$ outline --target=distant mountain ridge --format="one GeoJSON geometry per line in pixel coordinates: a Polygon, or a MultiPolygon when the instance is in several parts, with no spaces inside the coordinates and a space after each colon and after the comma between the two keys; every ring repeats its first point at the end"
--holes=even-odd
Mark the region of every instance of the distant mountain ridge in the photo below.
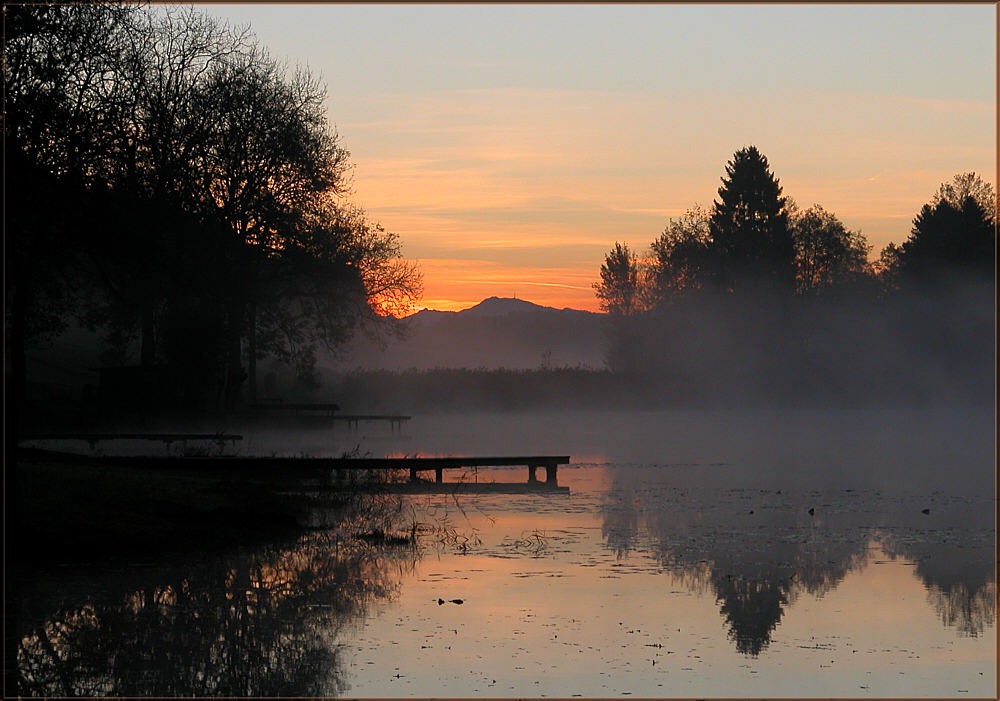
{"type": "Polygon", "coordinates": [[[403,370],[441,367],[460,368],[503,368],[517,369],[574,366],[603,367],[605,355],[604,315],[570,308],[557,309],[514,298],[502,298],[493,296],[470,308],[459,311],[422,310],[402,320],[409,334],[403,340],[391,340],[386,350],[364,337],[356,337],[345,350],[344,356],[331,363],[331,369],[349,369],[354,368],[403,370]]]}
{"type": "Polygon", "coordinates": [[[482,317],[489,316],[501,316],[509,314],[531,313],[567,312],[589,315],[597,315],[593,312],[574,309],[568,307],[561,309],[541,305],[518,298],[502,298],[493,296],[483,300],[472,307],[462,310],[450,312],[443,312],[438,310],[424,309],[408,318],[416,317],[425,314],[448,314],[478,316],[482,317]]]}

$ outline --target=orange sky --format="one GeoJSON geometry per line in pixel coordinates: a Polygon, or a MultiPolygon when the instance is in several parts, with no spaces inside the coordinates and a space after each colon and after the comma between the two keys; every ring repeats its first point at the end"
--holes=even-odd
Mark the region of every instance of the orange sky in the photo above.
{"type": "Polygon", "coordinates": [[[744,98],[738,120],[726,112],[725,100],[709,94],[685,100],[631,93],[499,89],[450,92],[419,96],[395,95],[366,100],[365,111],[386,117],[371,123],[342,123],[356,164],[355,195],[372,215],[401,236],[406,256],[418,259],[426,280],[423,306],[445,310],[466,308],[489,296],[518,297],[550,306],[598,310],[592,287],[605,254],[615,241],[624,241],[641,253],[662,230],[668,217],[677,216],[696,202],[710,208],[728,160],[736,149],[753,142],[762,149],[788,195],[804,208],[818,203],[867,236],[875,255],[890,241],[901,242],[908,235],[913,217],[943,182],[959,171],[976,170],[992,180],[993,156],[989,135],[995,111],[989,103],[923,100],[885,96],[790,91],[777,97],[744,98]],[[396,111],[408,116],[394,121],[396,111]]]}
{"type": "Polygon", "coordinates": [[[710,208],[728,160],[738,148],[754,144],[766,155],[786,194],[804,208],[818,203],[867,236],[875,254],[889,242],[905,240],[918,209],[955,173],[975,171],[996,182],[996,6],[985,4],[818,5],[211,5],[211,14],[251,27],[264,46],[291,65],[308,64],[327,84],[329,115],[355,165],[353,199],[401,239],[405,257],[419,261],[426,287],[422,306],[446,310],[467,308],[490,296],[518,297],[550,306],[597,310],[593,289],[605,253],[619,240],[642,252],[667,223],[696,202],[710,208]]]}

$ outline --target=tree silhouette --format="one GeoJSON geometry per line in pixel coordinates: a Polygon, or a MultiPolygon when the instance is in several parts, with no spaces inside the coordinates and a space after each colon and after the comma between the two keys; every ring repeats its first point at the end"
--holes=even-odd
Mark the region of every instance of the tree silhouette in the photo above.
{"type": "Polygon", "coordinates": [[[115,115],[93,109],[102,96],[117,89],[107,78],[125,35],[111,27],[122,27],[137,10],[128,6],[76,4],[72,5],[14,5],[4,7],[4,60],[3,73],[5,180],[5,346],[10,358],[10,402],[5,413],[8,428],[16,431],[27,405],[26,389],[28,345],[60,334],[73,314],[80,311],[81,288],[88,273],[83,242],[99,229],[100,212],[85,191],[101,161],[96,155],[109,147],[106,128],[115,115]]]}
{"type": "Polygon", "coordinates": [[[253,49],[247,31],[235,30],[192,8],[167,8],[160,13],[138,12],[127,25],[129,38],[115,64],[122,95],[113,105],[120,117],[111,131],[115,147],[110,153],[107,180],[114,189],[135,199],[131,220],[122,222],[121,241],[132,253],[120,268],[130,280],[126,292],[140,312],[141,334],[140,363],[151,367],[158,360],[157,335],[169,336],[172,331],[162,319],[178,273],[164,264],[168,259],[185,267],[192,264],[191,256],[180,247],[178,231],[198,225],[184,214],[196,213],[209,149],[213,142],[212,128],[227,111],[211,108],[201,96],[205,75],[253,49]]]}
{"type": "Polygon", "coordinates": [[[641,321],[638,316],[644,309],[644,297],[641,267],[636,255],[627,245],[616,242],[614,248],[608,253],[600,271],[601,282],[593,284],[602,310],[608,312],[609,318],[605,329],[609,342],[607,353],[607,363],[611,368],[621,371],[635,371],[641,352],[641,341],[639,336],[641,321]]]}
{"type": "Polygon", "coordinates": [[[717,281],[723,289],[733,290],[748,285],[756,286],[761,283],[777,290],[792,290],[794,276],[794,247],[781,186],[769,169],[768,161],[754,145],[736,152],[726,167],[726,174],[718,191],[719,199],[715,201],[710,221],[711,243],[710,249],[715,260],[717,281]]]}
{"type": "Polygon", "coordinates": [[[934,205],[926,204],[914,220],[910,237],[901,245],[900,264],[902,274],[917,284],[931,284],[956,276],[990,277],[994,268],[995,228],[991,217],[973,196],[967,194],[957,206],[946,199],[939,199],[934,205]]]}
{"type": "Polygon", "coordinates": [[[860,285],[860,281],[870,272],[867,257],[870,247],[862,233],[848,230],[838,218],[817,204],[806,211],[791,217],[791,228],[795,249],[796,293],[810,295],[821,294],[836,288],[843,290],[860,285]]]}
{"type": "Polygon", "coordinates": [[[594,285],[602,310],[615,315],[628,316],[640,310],[640,291],[639,264],[636,256],[627,245],[616,242],[613,249],[608,253],[600,271],[601,281],[594,285]]]}
{"type": "Polygon", "coordinates": [[[209,219],[217,221],[225,232],[225,254],[218,271],[225,281],[223,292],[226,340],[224,390],[227,403],[234,402],[244,378],[242,338],[247,334],[252,396],[255,382],[257,308],[261,304],[266,265],[295,237],[303,211],[321,193],[335,194],[343,190],[348,153],[339,145],[337,135],[328,129],[323,103],[326,94],[317,81],[304,70],[287,79],[279,65],[257,47],[212,66],[199,89],[204,110],[215,116],[201,173],[200,203],[209,219]]]}
{"type": "Polygon", "coordinates": [[[306,386],[315,385],[315,358],[319,348],[334,349],[358,328],[374,336],[383,331],[385,318],[407,311],[411,300],[420,293],[420,275],[410,264],[400,260],[399,238],[368,219],[359,207],[343,207],[328,199],[308,208],[294,236],[285,239],[281,249],[269,258],[258,279],[256,343],[250,345],[261,353],[268,353],[295,368],[299,381],[306,386]]]}
{"type": "Polygon", "coordinates": [[[356,213],[347,200],[349,156],[325,117],[325,89],[306,69],[290,73],[263,50],[247,30],[233,29],[196,10],[80,3],[66,6],[12,6],[5,9],[5,137],[8,171],[21,186],[6,223],[15,254],[5,264],[13,387],[24,387],[27,341],[62,330],[75,304],[91,328],[104,330],[110,358],[124,364],[138,340],[141,365],[166,367],[179,394],[193,400],[222,399],[232,406],[242,388],[247,357],[252,375],[257,358],[278,348],[257,344],[259,314],[270,314],[271,326],[310,330],[297,342],[301,359],[320,341],[331,346],[343,341],[363,317],[373,326],[392,326],[391,314],[406,309],[421,289],[415,268],[401,261],[397,237],[356,213]],[[309,282],[289,283],[296,274],[309,282]]]}
{"type": "Polygon", "coordinates": [[[873,271],[877,281],[880,292],[883,297],[890,296],[899,289],[901,248],[891,241],[880,253],[878,258],[873,264],[873,271]]]}
{"type": "Polygon", "coordinates": [[[961,208],[966,197],[972,197],[991,220],[995,221],[997,213],[996,209],[997,203],[993,187],[974,172],[955,174],[950,182],[942,183],[931,204],[936,204],[943,200],[957,208],[961,208]]]}
{"type": "Polygon", "coordinates": [[[959,281],[992,280],[995,266],[996,228],[996,199],[992,186],[973,172],[956,174],[951,181],[942,184],[930,202],[924,205],[914,220],[910,235],[900,246],[892,242],[883,250],[875,268],[885,291],[926,289],[954,284],[959,281]]]}
{"type": "Polygon", "coordinates": [[[647,269],[644,286],[649,306],[657,306],[689,290],[698,289],[704,285],[710,269],[709,251],[711,242],[709,226],[709,214],[696,204],[679,218],[669,220],[663,232],[651,245],[651,259],[647,269]]]}

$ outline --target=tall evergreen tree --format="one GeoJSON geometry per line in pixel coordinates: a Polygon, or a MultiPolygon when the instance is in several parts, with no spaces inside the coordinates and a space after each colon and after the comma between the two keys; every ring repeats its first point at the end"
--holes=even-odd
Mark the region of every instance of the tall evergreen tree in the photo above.
{"type": "Polygon", "coordinates": [[[718,282],[723,289],[733,290],[761,286],[783,291],[793,290],[795,273],[794,263],[795,251],[786,205],[778,179],[770,171],[767,159],[754,145],[736,152],[726,167],[726,174],[718,191],[719,200],[715,201],[710,221],[711,245],[718,282]]]}
{"type": "Polygon", "coordinates": [[[886,292],[939,285],[947,280],[990,280],[994,277],[997,223],[996,197],[992,185],[972,172],[956,174],[951,181],[942,184],[930,202],[924,205],[914,220],[910,235],[900,246],[892,242],[883,250],[875,268],[886,292]]]}
{"type": "Polygon", "coordinates": [[[902,244],[899,261],[902,273],[909,280],[920,284],[940,282],[944,277],[961,276],[977,276],[988,277],[993,273],[996,230],[991,217],[973,196],[967,195],[957,206],[946,199],[939,199],[935,205],[926,204],[914,220],[910,237],[902,244]]]}

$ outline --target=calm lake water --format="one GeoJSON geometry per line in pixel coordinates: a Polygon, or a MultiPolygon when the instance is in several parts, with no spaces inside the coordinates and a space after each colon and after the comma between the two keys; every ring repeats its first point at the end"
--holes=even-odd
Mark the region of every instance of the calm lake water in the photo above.
{"type": "Polygon", "coordinates": [[[336,528],[310,532],[294,542],[213,555],[192,555],[103,567],[57,567],[23,573],[14,592],[24,611],[17,661],[29,695],[303,695],[369,697],[487,696],[984,697],[996,696],[994,435],[992,411],[941,409],[932,411],[698,412],[436,416],[414,419],[399,436],[373,424],[351,432],[288,431],[255,435],[242,450],[247,453],[334,454],[353,448],[376,455],[571,454],[557,476],[569,494],[468,494],[463,483],[524,482],[525,467],[446,473],[447,493],[381,498],[330,521],[336,528]],[[374,527],[418,532],[417,544],[388,546],[353,537],[374,527]]]}

